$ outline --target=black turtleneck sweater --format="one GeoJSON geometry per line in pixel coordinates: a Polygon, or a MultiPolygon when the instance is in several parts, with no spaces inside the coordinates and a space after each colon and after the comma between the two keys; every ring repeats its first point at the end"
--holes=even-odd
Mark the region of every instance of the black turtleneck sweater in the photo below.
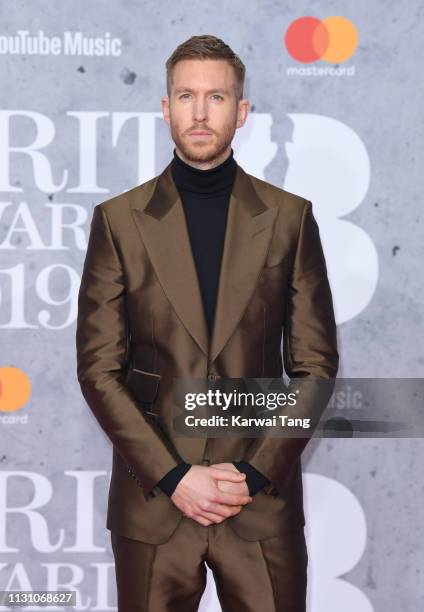
{"type": "MultiPolygon", "coordinates": [[[[177,154],[174,147],[174,156],[171,162],[171,173],[182,201],[194,260],[198,277],[209,334],[211,335],[214,318],[229,202],[236,174],[237,164],[233,156],[233,149],[226,160],[214,168],[203,170],[194,167],[183,161],[177,154]]],[[[250,496],[252,496],[270,481],[246,461],[233,462],[238,470],[245,473],[250,496]]],[[[171,496],[179,482],[190,468],[191,464],[181,463],[169,472],[158,482],[158,486],[166,493],[171,496]]]]}
{"type": "Polygon", "coordinates": [[[171,163],[171,172],[183,204],[192,251],[197,271],[209,333],[211,335],[218,288],[221,259],[223,248],[229,201],[235,178],[237,165],[232,152],[226,160],[214,168],[203,170],[194,167],[186,163],[179,157],[174,148],[174,157],[171,163]]]}

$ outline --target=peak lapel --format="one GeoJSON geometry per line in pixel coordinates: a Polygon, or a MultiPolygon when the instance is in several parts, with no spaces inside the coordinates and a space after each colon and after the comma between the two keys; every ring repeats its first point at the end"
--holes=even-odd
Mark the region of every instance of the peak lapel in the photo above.
{"type": "Polygon", "coordinates": [[[220,275],[218,292],[209,358],[209,365],[213,362],[228,340],[242,316],[257,282],[260,271],[263,267],[272,235],[274,221],[278,211],[277,207],[268,208],[258,195],[248,174],[238,165],[236,177],[230,200],[220,275]]]}
{"type": "Polygon", "coordinates": [[[156,273],[164,291],[184,325],[205,354],[208,354],[208,333],[201,293],[189,238],[184,211],[178,191],[172,178],[170,163],[158,177],[153,194],[144,208],[133,207],[133,215],[156,273]]]}
{"type": "Polygon", "coordinates": [[[239,165],[230,200],[218,292],[209,358],[209,366],[213,362],[225,345],[240,320],[257,283],[259,274],[263,266],[271,239],[274,222],[278,208],[268,208],[258,195],[248,175],[239,165]]]}

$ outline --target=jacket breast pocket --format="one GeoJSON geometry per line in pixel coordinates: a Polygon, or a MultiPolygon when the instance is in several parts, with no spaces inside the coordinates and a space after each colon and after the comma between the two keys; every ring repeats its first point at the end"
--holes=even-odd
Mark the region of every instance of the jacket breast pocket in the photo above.
{"type": "Polygon", "coordinates": [[[143,412],[155,416],[157,416],[153,406],[158,394],[161,377],[160,375],[133,367],[130,367],[126,381],[126,386],[140,406],[143,412]]]}

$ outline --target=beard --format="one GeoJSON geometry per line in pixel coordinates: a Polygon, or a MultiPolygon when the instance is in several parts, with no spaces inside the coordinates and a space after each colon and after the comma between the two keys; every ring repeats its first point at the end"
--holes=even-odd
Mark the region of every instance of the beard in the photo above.
{"type": "Polygon", "coordinates": [[[218,134],[206,126],[196,126],[192,127],[181,134],[178,129],[178,125],[171,124],[171,138],[187,160],[193,163],[210,163],[220,158],[231,143],[233,139],[236,127],[235,125],[227,124],[218,134]],[[204,130],[211,133],[213,137],[203,141],[195,142],[188,133],[197,130],[204,130]]]}

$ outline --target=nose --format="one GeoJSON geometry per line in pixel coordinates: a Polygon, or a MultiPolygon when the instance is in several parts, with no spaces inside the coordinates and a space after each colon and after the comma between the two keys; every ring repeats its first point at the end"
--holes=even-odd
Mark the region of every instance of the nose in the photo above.
{"type": "Polygon", "coordinates": [[[207,110],[206,101],[203,99],[197,99],[193,107],[193,120],[199,123],[203,121],[207,118],[207,110]]]}

